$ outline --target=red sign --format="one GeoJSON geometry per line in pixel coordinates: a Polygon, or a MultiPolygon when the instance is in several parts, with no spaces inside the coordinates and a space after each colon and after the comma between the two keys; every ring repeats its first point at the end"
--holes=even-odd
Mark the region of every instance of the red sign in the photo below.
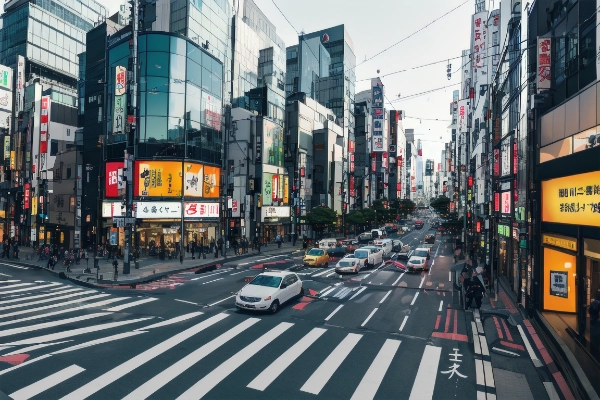
{"type": "Polygon", "coordinates": [[[513,144],[513,173],[516,174],[518,173],[518,147],[516,142],[514,143],[513,144]]]}
{"type": "Polygon", "coordinates": [[[497,177],[500,176],[500,150],[498,149],[494,149],[494,154],[493,175],[497,177]]]}
{"type": "Polygon", "coordinates": [[[371,164],[371,168],[372,172],[376,172],[376,160],[373,158],[372,157],[371,164]]]}
{"type": "Polygon", "coordinates": [[[382,155],[382,168],[383,168],[387,169],[388,165],[388,156],[386,152],[383,152],[382,155]]]}
{"type": "Polygon", "coordinates": [[[422,149],[418,149],[418,156],[422,156],[422,149]]]}
{"type": "Polygon", "coordinates": [[[50,96],[43,96],[41,99],[40,125],[40,150],[39,150],[41,154],[47,153],[47,142],[49,138],[48,135],[49,113],[50,101],[50,96]]]}
{"type": "Polygon", "coordinates": [[[348,150],[350,153],[354,153],[355,151],[355,142],[351,140],[349,140],[348,143],[348,150]]]}
{"type": "Polygon", "coordinates": [[[476,223],[476,232],[478,232],[478,234],[481,230],[481,223],[482,222],[478,221],[476,223]]]}
{"type": "Polygon", "coordinates": [[[355,171],[354,154],[350,154],[350,163],[349,165],[350,173],[353,173],[355,171]]]}
{"type": "Polygon", "coordinates": [[[495,194],[494,192],[494,210],[495,212],[499,212],[500,210],[500,195],[497,191],[495,194]]]}
{"type": "Polygon", "coordinates": [[[24,194],[24,209],[29,209],[30,207],[30,190],[31,186],[30,183],[26,183],[25,185],[24,194]]]}
{"type": "Polygon", "coordinates": [[[119,175],[122,175],[122,171],[124,163],[122,162],[106,162],[106,168],[105,172],[106,179],[105,192],[106,198],[112,198],[119,197],[118,188],[119,190],[119,175]]]}
{"type": "Polygon", "coordinates": [[[232,200],[232,211],[233,213],[237,213],[238,211],[239,201],[237,200],[232,200]]]}
{"type": "MultiPolygon", "coordinates": [[[[205,203],[189,202],[185,202],[185,215],[192,218],[198,217],[203,218],[219,218],[219,203],[205,203]]],[[[237,200],[234,200],[233,203],[237,208],[237,200]]]]}
{"type": "Polygon", "coordinates": [[[352,198],[355,194],[355,180],[353,176],[351,176],[349,180],[349,189],[350,195],[352,198]]]}
{"type": "Polygon", "coordinates": [[[450,205],[450,212],[454,212],[455,207],[455,203],[453,202],[454,201],[450,202],[449,207],[450,205]]]}
{"type": "Polygon", "coordinates": [[[272,178],[272,200],[275,201],[279,201],[279,176],[277,175],[273,175],[272,178]]]}
{"type": "Polygon", "coordinates": [[[305,168],[300,168],[300,175],[301,177],[305,177],[305,168]]]}
{"type": "Polygon", "coordinates": [[[471,187],[473,186],[473,178],[474,177],[470,176],[468,178],[468,186],[471,187]]]}

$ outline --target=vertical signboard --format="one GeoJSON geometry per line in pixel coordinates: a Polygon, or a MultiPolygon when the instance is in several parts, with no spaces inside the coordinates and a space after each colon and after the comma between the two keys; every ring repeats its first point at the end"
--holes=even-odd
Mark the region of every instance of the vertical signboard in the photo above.
{"type": "Polygon", "coordinates": [[[385,123],[383,104],[384,104],[384,86],[379,78],[375,78],[371,80],[372,92],[372,122],[373,126],[372,131],[372,152],[382,152],[386,149],[385,144],[386,141],[384,137],[385,123]]]}
{"type": "Polygon", "coordinates": [[[112,130],[113,134],[124,132],[124,128],[126,104],[126,79],[127,71],[125,67],[121,66],[115,66],[115,80],[113,110],[113,128],[112,130]]]}
{"type": "Polygon", "coordinates": [[[551,86],[551,38],[537,37],[537,90],[545,89],[549,89],[551,86]]]}
{"type": "Polygon", "coordinates": [[[487,50],[487,54],[491,55],[492,67],[496,67],[499,62],[499,55],[500,49],[499,40],[500,18],[500,10],[497,9],[492,11],[489,18],[490,24],[488,25],[490,28],[489,33],[491,36],[491,41],[489,41],[492,46],[487,50]]]}
{"type": "Polygon", "coordinates": [[[501,167],[500,172],[502,177],[512,174],[511,161],[513,154],[511,143],[511,138],[509,137],[502,141],[501,148],[501,167]]]}
{"type": "MultiPolygon", "coordinates": [[[[50,96],[43,96],[41,100],[40,123],[40,154],[44,154],[47,153],[48,146],[48,142],[49,124],[50,96]]],[[[42,165],[40,169],[42,169],[46,166],[42,165]]]]}
{"type": "Polygon", "coordinates": [[[15,108],[16,106],[16,113],[20,112],[24,110],[24,94],[25,72],[25,58],[21,55],[17,55],[17,72],[16,101],[15,108]]]}
{"type": "Polygon", "coordinates": [[[0,128],[10,128],[9,123],[10,119],[8,117],[12,115],[12,110],[13,106],[12,101],[12,69],[3,65],[0,65],[0,128]]]}
{"type": "Polygon", "coordinates": [[[31,187],[30,183],[26,183],[24,189],[23,201],[24,203],[24,209],[29,209],[30,207],[30,191],[31,187]]]}
{"type": "Polygon", "coordinates": [[[485,67],[486,57],[486,47],[487,25],[487,11],[473,14],[472,27],[472,36],[471,49],[473,68],[477,69],[485,67]]]}
{"type": "Polygon", "coordinates": [[[6,135],[4,138],[4,158],[5,160],[10,158],[10,136],[6,135]]]}
{"type": "Polygon", "coordinates": [[[464,100],[459,100],[458,105],[458,123],[459,133],[463,133],[467,132],[467,121],[469,110],[469,100],[467,99],[462,99],[464,100]]]}

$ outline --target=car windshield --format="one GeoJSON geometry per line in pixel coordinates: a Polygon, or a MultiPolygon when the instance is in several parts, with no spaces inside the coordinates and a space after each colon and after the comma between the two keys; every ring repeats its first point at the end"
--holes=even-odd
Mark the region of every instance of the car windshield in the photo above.
{"type": "Polygon", "coordinates": [[[257,275],[250,283],[251,285],[264,286],[270,287],[277,288],[281,282],[282,278],[281,277],[266,275],[257,275]]]}
{"type": "Polygon", "coordinates": [[[414,255],[414,256],[421,257],[427,257],[428,253],[426,250],[415,250],[414,255]]]}
{"type": "Polygon", "coordinates": [[[352,260],[354,261],[341,261],[337,264],[342,267],[350,267],[356,264],[356,261],[352,260]]]}
{"type": "Polygon", "coordinates": [[[368,256],[368,251],[366,250],[358,250],[353,254],[358,258],[367,258],[368,256]]]}
{"type": "Polygon", "coordinates": [[[323,250],[315,249],[311,249],[307,254],[307,255],[314,256],[318,256],[323,255],[323,250]]]}
{"type": "Polygon", "coordinates": [[[423,259],[419,258],[412,258],[410,261],[410,263],[415,264],[421,264],[423,261],[423,259]]]}

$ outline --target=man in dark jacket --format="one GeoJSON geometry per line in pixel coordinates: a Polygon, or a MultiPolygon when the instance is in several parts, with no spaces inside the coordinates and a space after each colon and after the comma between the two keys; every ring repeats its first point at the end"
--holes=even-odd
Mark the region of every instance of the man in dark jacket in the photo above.
{"type": "Polygon", "coordinates": [[[473,298],[475,300],[476,308],[480,309],[482,303],[482,299],[485,292],[485,290],[478,276],[476,271],[473,271],[472,276],[468,281],[468,285],[466,280],[465,282],[465,286],[466,300],[465,309],[471,307],[473,298]]]}

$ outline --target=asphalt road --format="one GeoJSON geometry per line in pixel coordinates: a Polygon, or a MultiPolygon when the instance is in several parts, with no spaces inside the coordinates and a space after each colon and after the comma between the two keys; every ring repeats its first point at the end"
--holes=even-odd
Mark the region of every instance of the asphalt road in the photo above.
{"type": "MultiPolygon", "coordinates": [[[[112,399],[173,398],[256,399],[409,399],[476,399],[478,390],[473,345],[469,343],[472,315],[460,311],[449,280],[449,272],[453,262],[451,246],[438,235],[432,250],[432,266],[428,272],[409,274],[395,267],[378,267],[348,277],[335,274],[332,261],[327,269],[299,267],[300,253],[271,257],[251,256],[239,264],[224,264],[220,269],[203,274],[181,273],[134,289],[103,290],[80,287],[51,277],[43,271],[0,262],[0,391],[16,399],[112,399]],[[280,269],[288,269],[299,273],[307,295],[286,303],[275,315],[244,312],[234,308],[234,295],[244,284],[244,279],[257,274],[265,263],[280,269]]],[[[402,241],[416,246],[428,232],[426,224],[425,229],[403,234],[402,241]]]]}

